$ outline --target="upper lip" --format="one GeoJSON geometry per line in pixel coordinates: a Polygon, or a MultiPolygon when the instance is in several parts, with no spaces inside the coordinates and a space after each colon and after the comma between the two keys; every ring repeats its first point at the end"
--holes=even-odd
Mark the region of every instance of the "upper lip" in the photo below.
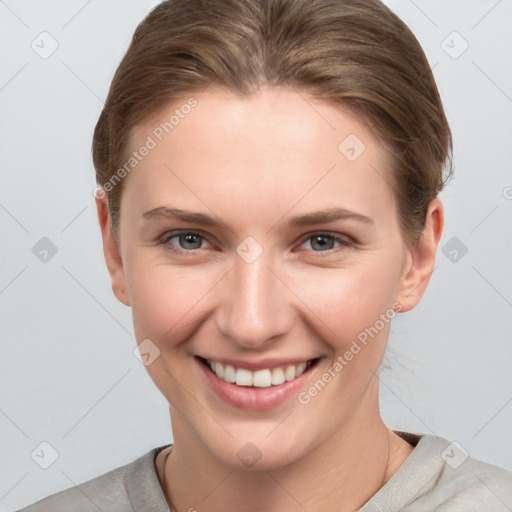
{"type": "Polygon", "coordinates": [[[271,369],[279,367],[286,367],[290,365],[297,365],[312,360],[318,359],[319,357],[289,358],[285,359],[281,358],[269,358],[258,360],[244,360],[240,359],[219,357],[197,356],[198,357],[213,362],[218,362],[224,365],[230,365],[236,368],[246,369],[252,371],[256,371],[264,369],[271,369]]]}

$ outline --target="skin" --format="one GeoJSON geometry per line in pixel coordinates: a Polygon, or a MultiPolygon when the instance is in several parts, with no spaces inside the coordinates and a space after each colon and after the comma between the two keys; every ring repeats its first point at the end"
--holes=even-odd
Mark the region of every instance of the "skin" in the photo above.
{"type": "Polygon", "coordinates": [[[391,477],[414,449],[383,424],[378,405],[378,372],[389,334],[389,323],[305,406],[295,398],[267,412],[242,411],[221,401],[198,372],[193,356],[198,354],[256,361],[269,357],[304,359],[322,357],[303,388],[307,390],[350,346],[357,336],[397,303],[401,312],[409,311],[420,301],[430,278],[443,225],[443,208],[438,198],[430,203],[425,230],[417,243],[411,248],[401,234],[388,159],[377,139],[355,115],[328,102],[288,89],[265,89],[245,98],[222,89],[210,87],[166,106],[132,131],[132,148],[140,147],[154,128],[192,95],[199,103],[124,179],[118,241],[112,232],[106,197],[96,199],[106,261],[116,297],[132,309],[137,343],[149,338],[161,353],[146,369],[169,402],[175,445],[157,458],[157,470],[173,510],[224,511],[336,511],[358,509],[391,477]],[[163,205],[211,215],[225,223],[218,228],[164,218],[148,221],[142,214],[163,205]],[[286,225],[291,217],[335,206],[369,217],[370,222],[347,218],[301,227],[286,225]],[[349,161],[337,148],[348,134],[355,134],[367,147],[355,161],[349,161]],[[253,263],[247,263],[235,250],[248,235],[254,238],[264,251],[253,263]],[[169,239],[173,230],[197,230],[204,236],[194,253],[178,236],[169,239]],[[236,455],[248,441],[257,447],[262,459],[248,469],[236,455]],[[313,235],[320,232],[342,237],[349,246],[328,237],[330,252],[319,248],[313,235]],[[157,245],[167,232],[166,245],[157,245]]]}

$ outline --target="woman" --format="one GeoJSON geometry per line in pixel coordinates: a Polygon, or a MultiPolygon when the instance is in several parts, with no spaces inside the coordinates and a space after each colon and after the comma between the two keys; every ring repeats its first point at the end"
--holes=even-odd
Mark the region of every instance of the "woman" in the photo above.
{"type": "Polygon", "coordinates": [[[254,511],[509,510],[512,505],[512,475],[504,470],[467,457],[462,448],[439,437],[393,431],[384,424],[378,408],[378,374],[393,317],[418,305],[430,279],[443,226],[443,208],[438,195],[450,173],[451,134],[431,71],[420,45],[404,24],[378,0],[175,0],[161,3],[139,26],[116,73],[94,134],[93,154],[100,191],[96,199],[105,257],[116,297],[131,308],[142,361],[170,405],[174,444],[157,448],[128,465],[44,500],[24,510],[183,511],[254,511]]]}

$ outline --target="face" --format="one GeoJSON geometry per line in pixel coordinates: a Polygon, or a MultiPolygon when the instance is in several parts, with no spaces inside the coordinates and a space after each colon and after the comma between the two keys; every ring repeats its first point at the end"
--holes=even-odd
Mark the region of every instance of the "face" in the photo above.
{"type": "Polygon", "coordinates": [[[133,130],[131,144],[134,150],[148,143],[148,135],[155,143],[125,179],[121,205],[118,251],[104,221],[105,252],[116,296],[132,308],[137,342],[151,348],[147,370],[170,404],[176,443],[181,436],[204,446],[212,457],[232,466],[247,467],[247,460],[260,458],[257,467],[278,467],[299,459],[320,444],[378,415],[378,389],[375,375],[382,359],[394,310],[409,310],[420,298],[433,265],[431,259],[437,235],[410,250],[401,235],[388,160],[375,137],[356,116],[328,102],[286,89],[265,89],[249,97],[239,97],[228,91],[211,88],[184,97],[133,130]],[[178,109],[179,114],[168,134],[160,126],[178,109]]]}

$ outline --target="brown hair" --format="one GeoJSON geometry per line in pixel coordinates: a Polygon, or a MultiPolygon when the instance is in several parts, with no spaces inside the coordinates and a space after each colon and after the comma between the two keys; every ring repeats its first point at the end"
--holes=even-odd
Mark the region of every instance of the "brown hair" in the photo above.
{"type": "Polygon", "coordinates": [[[413,243],[423,231],[429,202],[436,197],[451,174],[451,133],[428,61],[415,36],[395,14],[378,0],[166,0],[153,9],[137,27],[130,45],[113,78],[106,102],[95,129],[93,140],[93,158],[98,184],[107,190],[113,230],[117,234],[122,181],[113,186],[105,187],[129,156],[131,130],[171,101],[206,87],[212,83],[244,95],[256,93],[262,86],[291,87],[347,107],[362,116],[381,140],[383,146],[394,155],[392,183],[397,198],[402,231],[408,243],[413,243]]]}

